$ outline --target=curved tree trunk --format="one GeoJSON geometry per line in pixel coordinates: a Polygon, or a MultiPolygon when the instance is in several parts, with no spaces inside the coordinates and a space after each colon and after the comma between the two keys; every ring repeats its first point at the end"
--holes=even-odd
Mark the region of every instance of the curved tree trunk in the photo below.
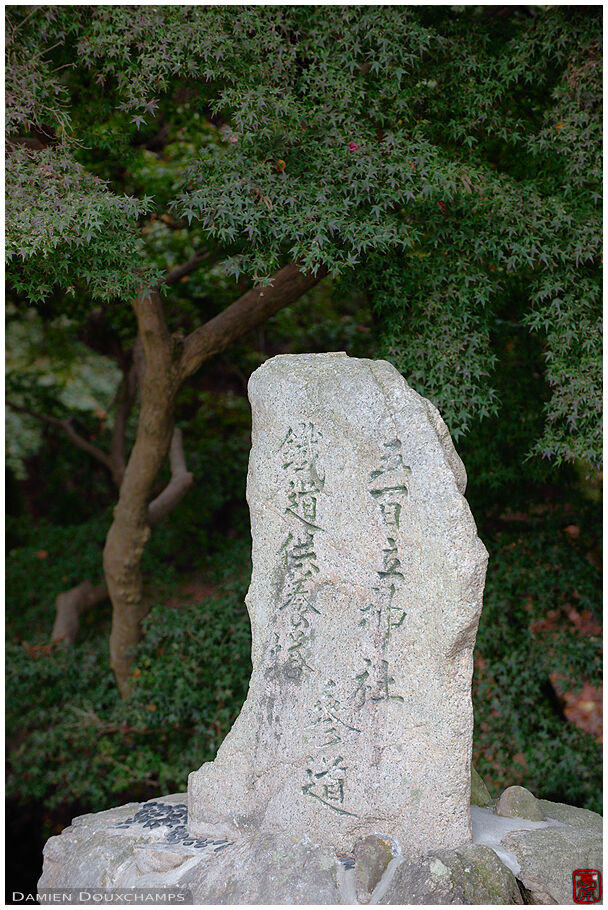
{"type": "Polygon", "coordinates": [[[103,557],[107,585],[113,608],[112,630],[110,640],[110,660],[121,693],[124,697],[129,692],[133,651],[141,637],[141,622],[148,610],[144,595],[141,570],[141,557],[150,533],[148,508],[157,476],[168,453],[173,433],[175,400],[180,384],[178,346],[167,331],[158,294],[154,293],[139,297],[134,306],[138,319],[145,360],[145,366],[140,389],[140,409],[136,439],[121,484],[118,502],[114,510],[114,519],[107,536],[103,557]]]}
{"type": "Polygon", "coordinates": [[[103,559],[107,585],[113,607],[112,629],[110,640],[110,659],[122,696],[128,692],[133,649],[141,638],[141,621],[147,613],[140,565],[144,547],[150,535],[148,520],[148,501],[158,473],[168,450],[173,430],[173,400],[161,402],[162,406],[143,406],[138,435],[121,488],[118,503],[114,511],[114,519],[106,540],[103,559]]]}
{"type": "Polygon", "coordinates": [[[169,449],[174,427],[174,393],[160,389],[158,398],[143,394],[137,437],[124,477],[112,524],[106,540],[103,559],[107,585],[113,607],[112,629],[110,640],[110,659],[122,696],[128,693],[133,649],[141,639],[141,622],[148,610],[144,595],[140,564],[145,545],[150,535],[150,526],[148,522],[148,505],[155,481],[169,449]]]}

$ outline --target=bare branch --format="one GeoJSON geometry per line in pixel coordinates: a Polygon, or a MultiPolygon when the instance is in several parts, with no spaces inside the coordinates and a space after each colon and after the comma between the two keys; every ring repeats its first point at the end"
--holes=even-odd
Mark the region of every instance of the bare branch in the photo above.
{"type": "Polygon", "coordinates": [[[210,251],[202,251],[195,253],[190,260],[183,264],[172,269],[165,275],[160,284],[173,284],[194,271],[203,263],[209,260],[212,257],[210,251]]]}
{"type": "Polygon", "coordinates": [[[95,446],[74,430],[69,419],[61,419],[49,415],[36,412],[28,408],[7,400],[6,404],[17,412],[26,414],[40,421],[59,428],[63,429],[75,446],[76,446],[89,454],[112,472],[112,463],[109,455],[102,450],[95,446]]]}
{"type": "Polygon", "coordinates": [[[229,346],[234,340],[296,300],[326,276],[328,269],[320,268],[315,275],[302,273],[296,264],[292,263],[274,274],[272,286],[251,289],[239,298],[222,312],[194,331],[185,339],[181,363],[181,371],[183,380],[196,372],[207,359],[229,346]]]}
{"type": "Polygon", "coordinates": [[[170,449],[171,479],[165,489],[148,505],[148,525],[153,527],[163,521],[172,510],[179,502],[194,483],[193,475],[187,469],[183,448],[183,442],[182,431],[176,427],[173,432],[170,449]]]}
{"type": "MultiPolygon", "coordinates": [[[[78,716],[80,722],[85,726],[96,730],[100,736],[112,733],[127,733],[141,735],[154,735],[166,731],[166,727],[131,727],[124,721],[118,723],[105,720],[100,718],[96,712],[90,707],[84,709],[72,706],[73,713],[78,716]]],[[[189,726],[182,729],[191,729],[189,726]]]]}
{"type": "Polygon", "coordinates": [[[19,136],[17,137],[7,137],[6,142],[8,152],[12,151],[15,146],[22,146],[37,151],[45,148],[45,145],[38,139],[34,137],[23,137],[19,136]]]}
{"type": "Polygon", "coordinates": [[[106,585],[93,586],[90,581],[86,580],[79,585],[67,591],[61,592],[56,599],[56,617],[51,636],[51,642],[60,642],[65,646],[74,645],[79,629],[80,616],[107,598],[108,594],[106,585]]]}

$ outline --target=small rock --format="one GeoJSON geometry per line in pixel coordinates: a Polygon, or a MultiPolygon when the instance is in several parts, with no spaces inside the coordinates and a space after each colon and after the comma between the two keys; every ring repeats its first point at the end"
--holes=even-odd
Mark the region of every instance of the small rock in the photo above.
{"type": "Polygon", "coordinates": [[[532,793],[525,788],[518,786],[513,786],[506,789],[499,798],[494,810],[495,814],[502,817],[517,818],[522,818],[534,821],[544,821],[545,817],[537,799],[532,793]]]}
{"type": "Polygon", "coordinates": [[[601,835],[603,831],[603,817],[597,813],[590,810],[553,802],[548,800],[539,799],[539,804],[548,819],[555,819],[563,824],[568,825],[574,828],[582,828],[589,832],[595,832],[601,835]]]}
{"type": "Polygon", "coordinates": [[[490,806],[494,803],[485,783],[473,766],[471,766],[471,796],[470,800],[472,805],[483,807],[490,806]]]}
{"type": "MultiPolygon", "coordinates": [[[[390,842],[376,836],[371,835],[356,842],[353,851],[355,862],[355,884],[358,900],[363,903],[368,902],[375,887],[380,880],[392,857],[392,851],[390,842]]],[[[352,868],[350,862],[347,868],[352,868]]]]}
{"type": "Polygon", "coordinates": [[[379,904],[429,905],[446,904],[478,905],[483,904],[522,904],[523,900],[516,879],[489,847],[477,844],[469,844],[455,849],[436,851],[420,860],[405,860],[398,866],[386,891],[378,900],[379,904]]]}

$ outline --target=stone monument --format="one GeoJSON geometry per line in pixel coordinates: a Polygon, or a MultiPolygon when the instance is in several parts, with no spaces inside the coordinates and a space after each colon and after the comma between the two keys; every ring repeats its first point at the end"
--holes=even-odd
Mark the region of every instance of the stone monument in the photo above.
{"type": "Polygon", "coordinates": [[[413,391],[389,362],[354,359],[337,353],[275,356],[256,371],[248,383],[254,426],[247,490],[253,537],[253,572],[247,600],[253,636],[253,669],[247,701],[215,759],[189,777],[188,812],[190,830],[232,836],[250,832],[282,831],[308,835],[316,841],[348,851],[356,839],[372,832],[396,840],[408,856],[470,842],[470,767],[473,718],[471,699],[472,656],[481,607],[487,556],[464,496],[467,475],[435,406],[413,391]]]}
{"type": "Polygon", "coordinates": [[[386,362],[352,359],[341,353],[274,357],[252,375],[253,442],[248,480],[253,542],[253,574],[247,600],[253,635],[253,670],[247,702],[214,761],[190,775],[188,794],[173,794],[80,817],[45,845],[39,903],[352,904],[478,904],[565,903],[572,901],[572,870],[601,873],[601,817],[587,811],[540,800],[518,787],[504,792],[496,807],[478,775],[470,807],[472,712],[470,693],[473,649],[481,604],[487,555],[463,496],[467,477],[439,413],[386,362]]]}

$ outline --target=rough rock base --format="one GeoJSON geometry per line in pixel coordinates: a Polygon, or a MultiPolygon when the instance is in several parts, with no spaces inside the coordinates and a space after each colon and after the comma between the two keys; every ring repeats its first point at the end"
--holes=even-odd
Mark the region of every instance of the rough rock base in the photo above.
{"type": "Polygon", "coordinates": [[[72,893],[65,903],[84,903],[78,893],[95,889],[114,891],[153,889],[188,892],[191,904],[523,904],[572,904],[572,871],[581,868],[602,869],[602,818],[593,812],[540,800],[546,822],[497,817],[491,808],[472,807],[473,843],[451,850],[436,851],[419,860],[403,856],[398,844],[371,835],[353,845],[350,855],[340,855],[301,836],[276,833],[229,840],[187,832],[186,794],[176,794],[143,804],[133,803],[103,812],[78,817],[60,835],[49,839],[44,849],[44,867],[38,890],[57,889],[72,893]]]}

